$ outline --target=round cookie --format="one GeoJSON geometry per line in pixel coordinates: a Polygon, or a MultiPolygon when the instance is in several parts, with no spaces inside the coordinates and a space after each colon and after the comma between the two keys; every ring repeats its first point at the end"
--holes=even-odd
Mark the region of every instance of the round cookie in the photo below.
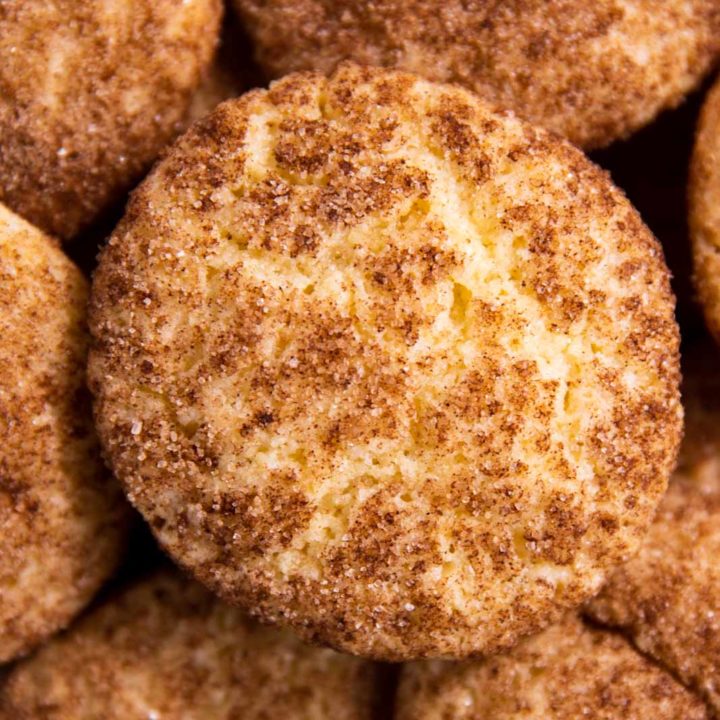
{"type": "Polygon", "coordinates": [[[691,165],[689,199],[690,211],[689,220],[692,243],[695,281],[700,301],[703,307],[707,324],[717,341],[720,342],[720,81],[717,81],[709,93],[701,113],[691,165]]]}
{"type": "Polygon", "coordinates": [[[88,340],[85,318],[88,289],[86,280],[52,240],[0,205],[0,428],[0,646],[0,663],[24,653],[67,623],[85,606],[116,565],[121,551],[126,509],[120,490],[103,467],[91,419],[89,396],[85,387],[85,364],[88,340]]]}
{"type": "Polygon", "coordinates": [[[93,611],[65,634],[57,638],[12,671],[0,696],[1,720],[88,720],[98,718],[109,720],[180,718],[184,720],[264,720],[271,717],[292,720],[370,720],[375,695],[373,666],[369,662],[323,649],[304,645],[291,634],[260,626],[236,609],[225,605],[200,586],[168,570],[141,582],[93,611]]]}
{"type": "Polygon", "coordinates": [[[702,703],[670,675],[640,655],[619,635],[585,626],[578,618],[571,618],[524,642],[506,655],[458,664],[436,661],[409,664],[403,669],[396,704],[396,720],[574,720],[587,717],[596,720],[678,720],[706,720],[710,717],[702,703]]]}
{"type": "Polygon", "coordinates": [[[112,203],[117,202],[175,134],[213,52],[217,40],[221,11],[221,0],[142,0],[130,3],[123,0],[7,0],[0,7],[0,200],[37,226],[62,238],[72,237],[112,203]]]}
{"type": "Polygon", "coordinates": [[[469,92],[396,72],[344,65],[331,78],[301,73],[222,105],[180,140],[134,195],[127,214],[104,250],[93,286],[91,325],[95,341],[89,364],[99,432],[116,473],[166,549],[211,588],[269,622],[292,625],[301,635],[352,652],[391,660],[436,655],[458,657],[505,648],[596,592],[610,568],[634,552],[664,491],[679,441],[678,340],[667,273],[659,246],[621,193],[582,154],[564,141],[491,109],[469,92]]]}
{"type": "Polygon", "coordinates": [[[328,72],[343,58],[366,64],[403,68],[435,80],[459,83],[503,107],[511,108],[529,120],[560,133],[585,148],[600,147],[625,136],[652,120],[661,110],[678,104],[709,70],[720,49],[720,8],[715,0],[601,0],[591,3],[580,0],[507,0],[503,2],[450,0],[384,0],[368,3],[340,0],[330,3],[319,0],[233,0],[255,42],[258,60],[273,77],[308,68],[328,72]]]}
{"type": "Polygon", "coordinates": [[[720,373],[720,355],[712,348],[701,351],[707,357],[687,375],[685,395],[687,426],[679,464],[657,516],[637,557],[615,572],[599,596],[589,604],[589,613],[598,621],[621,628],[628,633],[639,649],[662,664],[706,699],[716,713],[720,714],[720,571],[717,564],[720,553],[720,373]]]}

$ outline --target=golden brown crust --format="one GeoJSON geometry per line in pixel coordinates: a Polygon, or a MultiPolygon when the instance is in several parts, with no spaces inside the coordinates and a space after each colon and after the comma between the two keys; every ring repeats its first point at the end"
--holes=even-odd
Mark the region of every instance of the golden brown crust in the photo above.
{"type": "Polygon", "coordinates": [[[690,228],[692,240],[695,282],[708,326],[716,339],[720,343],[720,81],[717,81],[708,94],[700,118],[691,166],[689,198],[690,204],[690,228]]]}
{"type": "Polygon", "coordinates": [[[529,120],[556,131],[584,147],[598,147],[625,136],[650,121],[663,109],[676,105],[703,77],[720,50],[720,9],[716,0],[595,0],[472,0],[381,0],[370,3],[341,0],[233,0],[256,43],[259,62],[275,76],[298,70],[330,71],[342,59],[412,70],[433,80],[458,82],[501,106],[512,108],[529,120]]]}
{"type": "Polygon", "coordinates": [[[703,696],[720,715],[720,546],[720,373],[720,357],[714,348],[705,348],[704,364],[686,384],[687,427],[678,469],[672,478],[668,492],[638,556],[614,574],[598,598],[589,605],[590,614],[600,622],[624,628],[641,650],[655,658],[703,696]]]}
{"type": "Polygon", "coordinates": [[[26,652],[50,634],[65,626],[84,606],[115,567],[121,550],[125,510],[120,491],[102,465],[90,415],[89,395],[85,388],[87,282],[53,241],[0,205],[0,426],[0,663],[26,652]]]}
{"type": "Polygon", "coordinates": [[[115,471],[167,550],[205,583],[268,621],[291,625],[304,636],[358,653],[393,659],[437,655],[461,657],[506,647],[596,591],[608,569],[634,552],[666,485],[679,440],[678,339],[667,275],[660,249],[628,202],[600,171],[568,144],[492,110],[468,92],[399,73],[345,65],[331,79],[302,73],[223,105],[179,142],[133,197],[126,217],[109,242],[95,278],[91,314],[95,345],[89,362],[100,433],[115,471]]]}
{"type": "Polygon", "coordinates": [[[624,638],[610,632],[589,628],[576,618],[571,618],[520,644],[508,654],[481,661],[453,664],[440,661],[408,664],[403,670],[397,700],[396,720],[577,720],[582,717],[600,720],[705,720],[709,717],[703,704],[667,673],[638,654],[624,638]]]}
{"type": "Polygon", "coordinates": [[[374,697],[374,668],[369,662],[303,644],[289,633],[265,628],[215,598],[201,586],[170,572],[162,572],[132,587],[87,616],[65,634],[53,640],[37,654],[14,669],[0,695],[0,720],[137,720],[181,718],[185,720],[259,720],[278,718],[289,720],[370,720],[374,697]]]}
{"type": "Polygon", "coordinates": [[[221,13],[221,0],[142,0],[130,3],[123,0],[5,0],[0,7],[0,200],[41,228],[64,239],[73,236],[101,211],[118,199],[155,158],[162,146],[173,137],[214,51],[221,13]]]}

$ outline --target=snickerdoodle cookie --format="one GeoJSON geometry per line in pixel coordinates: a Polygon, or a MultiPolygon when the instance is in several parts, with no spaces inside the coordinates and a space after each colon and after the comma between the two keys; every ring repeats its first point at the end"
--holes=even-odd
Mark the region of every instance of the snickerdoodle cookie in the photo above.
{"type": "Polygon", "coordinates": [[[690,204],[690,222],[696,286],[708,326],[716,339],[720,343],[720,81],[717,81],[709,93],[701,113],[691,167],[689,200],[690,204]]]}
{"type": "Polygon", "coordinates": [[[99,607],[12,672],[0,694],[0,719],[5,720],[136,720],[181,718],[187,720],[265,720],[272,717],[290,720],[370,720],[374,699],[374,668],[368,661],[305,645],[289,633],[263,627],[222,602],[199,585],[166,570],[134,586],[99,607]]]}
{"type": "Polygon", "coordinates": [[[436,661],[409,664],[402,672],[397,702],[396,720],[577,720],[584,717],[599,720],[705,720],[709,717],[704,704],[667,673],[643,657],[624,638],[610,632],[586,627],[579,619],[571,618],[522,643],[507,655],[459,664],[436,661]]]}
{"type": "Polygon", "coordinates": [[[73,236],[99,213],[121,197],[175,133],[216,47],[221,11],[221,0],[85,0],[6,0],[0,3],[0,200],[39,227],[65,239],[73,236]]]}
{"type": "Polygon", "coordinates": [[[665,108],[677,104],[707,72],[720,49],[720,7],[716,0],[598,0],[590,3],[583,0],[381,0],[365,4],[352,0],[233,0],[255,41],[258,60],[275,77],[295,70],[330,70],[342,59],[414,71],[433,80],[457,82],[543,126],[559,132],[584,147],[598,147],[625,136],[646,123],[665,108]]]}
{"type": "Polygon", "coordinates": [[[85,319],[88,288],[86,280],[52,240],[0,205],[0,452],[0,663],[23,653],[68,622],[87,603],[114,568],[120,553],[126,507],[119,488],[112,482],[102,464],[91,420],[89,396],[85,388],[85,363],[88,340],[85,319]]]}
{"type": "Polygon", "coordinates": [[[667,273],[659,246],[620,191],[572,145],[489,107],[464,89],[426,82],[408,74],[344,64],[331,78],[301,73],[222,105],[180,140],[136,193],[101,259],[92,294],[90,374],[100,435],[113,467],[168,552],[210,587],[268,621],[292,626],[304,637],[375,657],[463,656],[507,647],[597,591],[609,569],[634,552],[664,491],[679,440],[678,339],[667,273]]]}
{"type": "Polygon", "coordinates": [[[591,615],[602,622],[623,628],[642,651],[653,657],[702,695],[720,715],[720,531],[720,355],[710,348],[704,350],[701,362],[695,361],[695,367],[685,368],[687,378],[684,396],[687,413],[687,426],[678,469],[672,477],[668,492],[638,556],[614,574],[599,596],[589,607],[591,615]]]}

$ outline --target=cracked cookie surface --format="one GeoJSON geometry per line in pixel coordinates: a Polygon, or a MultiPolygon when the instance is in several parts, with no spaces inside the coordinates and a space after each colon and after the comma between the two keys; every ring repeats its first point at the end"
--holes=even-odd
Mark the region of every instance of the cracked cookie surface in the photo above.
{"type": "Polygon", "coordinates": [[[165,548],[207,585],[266,620],[290,625],[303,636],[357,653],[392,659],[437,655],[460,657],[507,647],[597,591],[608,569],[634,552],[664,490],[680,437],[677,338],[666,268],[658,245],[623,195],[575,148],[508,115],[500,115],[463,89],[429,83],[407,74],[345,65],[330,78],[301,73],[222,105],[181,139],[133,197],[126,216],[103,253],[93,287],[90,373],[100,434],[112,465],[165,548]]]}
{"type": "Polygon", "coordinates": [[[220,0],[38,0],[3,0],[0,9],[0,200],[37,226],[61,239],[70,239],[122,196],[155,159],[162,147],[173,138],[210,61],[217,40],[222,6],[220,0]]]}
{"type": "Polygon", "coordinates": [[[120,489],[103,466],[91,417],[90,397],[85,386],[85,364],[89,337],[86,325],[87,281],[51,239],[0,205],[0,440],[0,663],[25,653],[66,624],[88,603],[104,580],[114,571],[122,549],[127,508],[120,489]]]}
{"type": "Polygon", "coordinates": [[[434,0],[377,0],[369,4],[349,0],[233,0],[255,42],[259,61],[274,77],[298,70],[330,71],[344,58],[364,64],[403,68],[434,80],[461,84],[502,107],[512,108],[529,120],[560,133],[585,148],[602,146],[629,134],[653,119],[661,110],[677,105],[710,69],[720,50],[720,8],[715,0],[594,0],[434,0]]]}

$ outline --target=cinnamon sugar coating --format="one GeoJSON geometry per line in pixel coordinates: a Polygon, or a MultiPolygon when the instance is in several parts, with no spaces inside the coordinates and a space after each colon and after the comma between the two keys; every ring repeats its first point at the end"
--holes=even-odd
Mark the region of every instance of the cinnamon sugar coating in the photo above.
{"type": "Polygon", "coordinates": [[[100,435],[116,473],[166,549],[212,589],[267,621],[291,626],[304,637],[360,654],[389,659],[435,656],[461,657],[506,648],[596,592],[608,569],[634,553],[666,485],[679,440],[678,339],[666,270],[658,244],[608,177],[566,142],[492,109],[466,91],[395,72],[344,65],[329,79],[308,73],[288,76],[271,87],[223,104],[179,141],[134,195],[127,214],[104,250],[92,289],[90,375],[100,435]]]}
{"type": "Polygon", "coordinates": [[[720,342],[720,81],[717,81],[709,93],[701,112],[691,166],[689,197],[690,212],[689,216],[694,265],[694,277],[700,301],[703,307],[707,324],[717,341],[720,342]]]}
{"type": "Polygon", "coordinates": [[[303,644],[289,633],[265,628],[215,598],[201,586],[167,570],[141,582],[107,602],[13,670],[0,694],[0,719],[5,720],[151,720],[266,720],[273,717],[289,720],[370,720],[374,695],[374,669],[369,662],[303,644]]]}
{"type": "Polygon", "coordinates": [[[43,230],[65,239],[74,236],[108,206],[119,200],[174,135],[210,60],[217,40],[221,13],[221,0],[83,0],[5,0],[0,6],[0,200],[43,230]]]}
{"type": "Polygon", "coordinates": [[[85,363],[88,340],[85,318],[88,288],[85,279],[51,239],[0,205],[0,426],[0,663],[25,653],[54,632],[66,625],[90,600],[115,567],[121,553],[126,507],[120,490],[103,466],[91,419],[89,395],[85,387],[85,363]]]}
{"type": "Polygon", "coordinates": [[[707,356],[684,383],[687,426],[679,464],[657,516],[637,557],[614,573],[598,598],[589,605],[589,612],[598,621],[624,629],[641,650],[654,658],[705,698],[714,710],[716,716],[720,716],[720,551],[720,373],[720,357],[713,347],[702,351],[707,356]]]}
{"type": "Polygon", "coordinates": [[[366,3],[345,0],[233,0],[254,39],[258,60],[273,77],[299,70],[331,71],[341,59],[349,59],[365,64],[398,67],[440,81],[459,83],[501,106],[511,108],[529,120],[560,133],[585,148],[598,147],[625,136],[652,120],[661,110],[678,104],[709,70],[720,49],[720,8],[715,0],[594,0],[387,0],[366,3]]]}
{"type": "Polygon", "coordinates": [[[506,655],[457,665],[439,661],[409,664],[403,669],[397,703],[396,720],[577,720],[582,717],[597,720],[707,720],[709,716],[703,704],[671,676],[635,651],[627,641],[618,635],[586,626],[576,618],[571,618],[522,643],[506,655]]]}

